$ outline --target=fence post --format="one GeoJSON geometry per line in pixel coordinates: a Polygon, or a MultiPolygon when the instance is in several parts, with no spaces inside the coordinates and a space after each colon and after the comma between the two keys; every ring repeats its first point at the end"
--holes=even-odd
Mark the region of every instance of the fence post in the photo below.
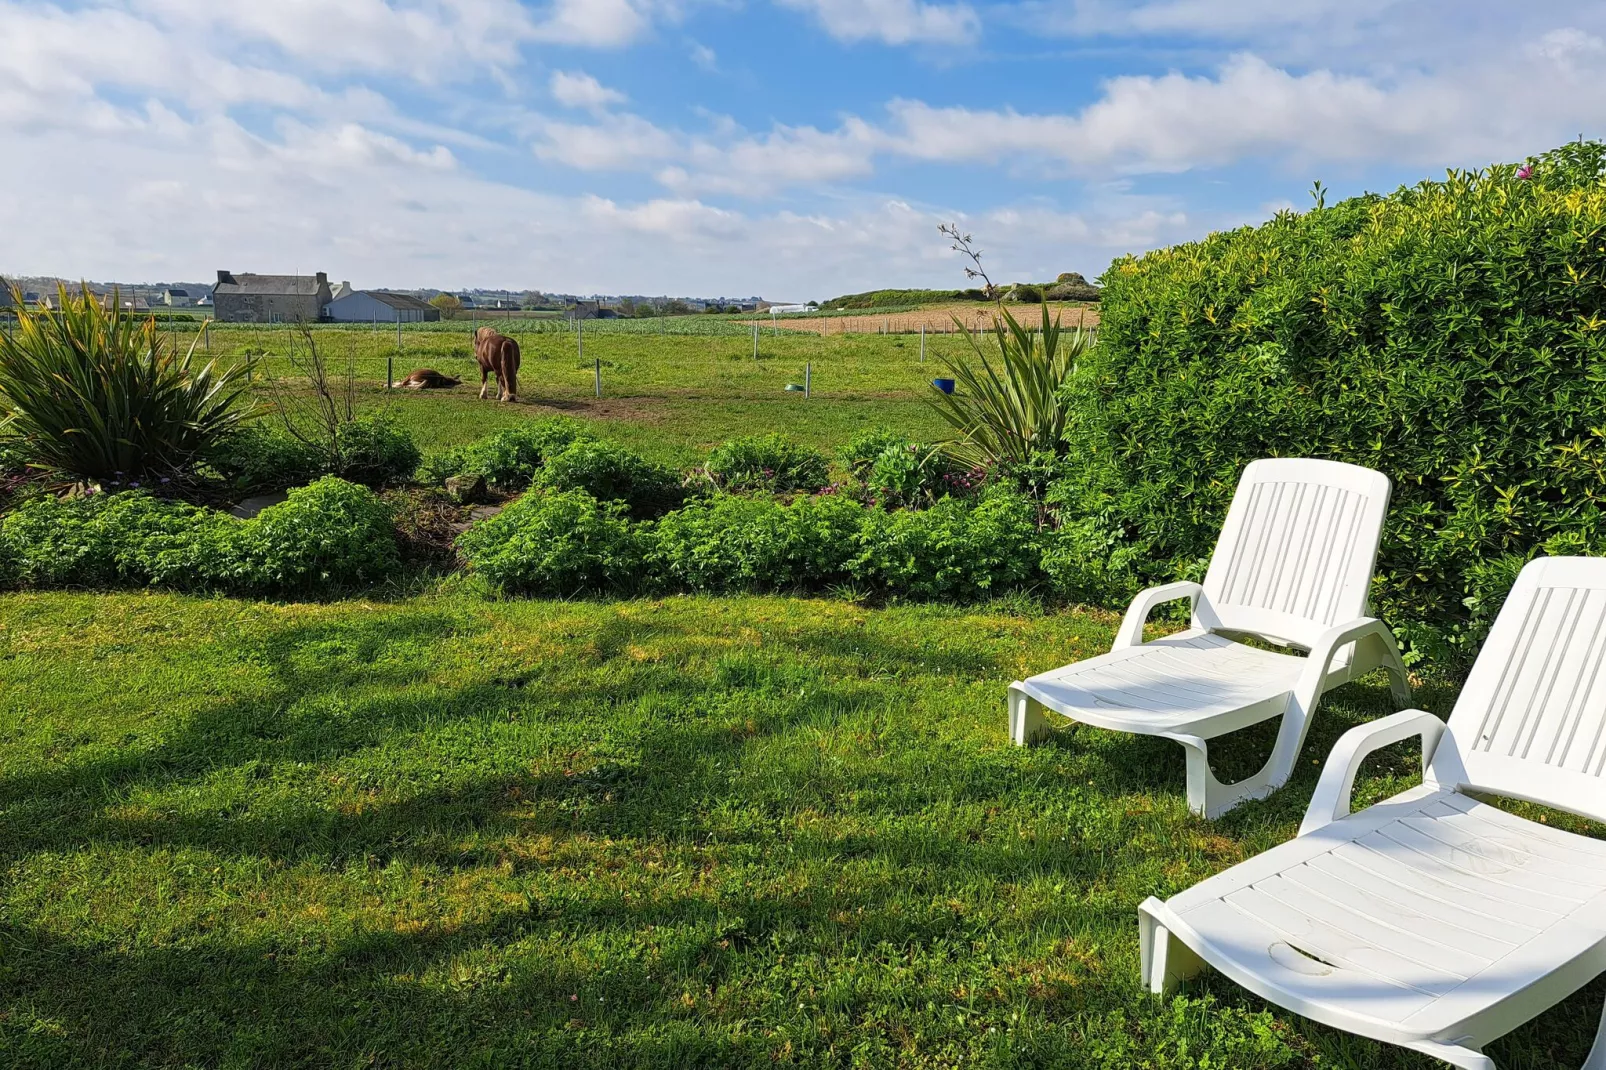
{"type": "Polygon", "coordinates": [[[759,329],[757,321],[753,322],[753,356],[756,362],[759,358],[759,329]]]}
{"type": "Polygon", "coordinates": [[[387,386],[387,390],[392,389],[394,381],[393,370],[393,356],[387,356],[387,374],[386,378],[387,386]]]}
{"type": "Polygon", "coordinates": [[[600,364],[600,358],[596,358],[594,364],[595,388],[595,397],[599,399],[602,397],[602,376],[600,364]]]}
{"type": "Polygon", "coordinates": [[[583,321],[579,320],[578,313],[576,319],[578,356],[583,366],[583,321]]]}
{"type": "Polygon", "coordinates": [[[926,353],[926,325],[922,322],[921,327],[920,352],[920,362],[924,364],[926,353]]]}
{"type": "Polygon", "coordinates": [[[811,398],[811,363],[806,363],[805,368],[805,400],[811,398]]]}

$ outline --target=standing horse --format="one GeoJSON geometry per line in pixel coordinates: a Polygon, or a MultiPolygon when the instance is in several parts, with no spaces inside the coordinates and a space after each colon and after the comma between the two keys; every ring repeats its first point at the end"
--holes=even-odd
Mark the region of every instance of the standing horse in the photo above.
{"type": "Polygon", "coordinates": [[[494,373],[497,378],[499,388],[498,395],[499,400],[510,402],[516,401],[517,375],[521,360],[520,346],[516,341],[500,334],[495,328],[487,326],[479,329],[475,335],[475,354],[482,376],[481,400],[485,399],[488,388],[488,377],[494,373]]]}

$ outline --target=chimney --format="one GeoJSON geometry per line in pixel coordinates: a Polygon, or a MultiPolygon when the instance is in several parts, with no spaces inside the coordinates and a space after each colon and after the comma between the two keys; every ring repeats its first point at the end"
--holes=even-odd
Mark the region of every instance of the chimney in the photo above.
{"type": "Polygon", "coordinates": [[[226,270],[219,270],[217,273],[217,282],[219,285],[226,284],[232,284],[234,281],[232,274],[226,270]]]}
{"type": "Polygon", "coordinates": [[[320,288],[326,287],[328,283],[326,272],[321,272],[316,273],[315,279],[320,288]]]}

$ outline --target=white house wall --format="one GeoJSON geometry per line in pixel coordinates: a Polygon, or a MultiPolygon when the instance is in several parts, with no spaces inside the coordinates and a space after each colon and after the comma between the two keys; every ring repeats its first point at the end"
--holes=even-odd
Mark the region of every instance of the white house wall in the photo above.
{"type": "Polygon", "coordinates": [[[424,315],[418,310],[398,310],[364,292],[357,291],[330,302],[326,310],[329,319],[336,322],[397,322],[399,315],[401,322],[420,322],[424,315]]]}

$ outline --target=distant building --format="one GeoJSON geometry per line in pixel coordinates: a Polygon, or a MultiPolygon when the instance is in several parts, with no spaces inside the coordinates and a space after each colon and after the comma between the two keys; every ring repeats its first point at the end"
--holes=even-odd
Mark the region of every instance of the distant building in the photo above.
{"type": "Polygon", "coordinates": [[[147,313],[151,310],[148,301],[142,297],[124,295],[119,291],[110,291],[93,295],[103,310],[110,311],[114,308],[114,299],[119,307],[125,311],[139,313],[147,313]]]}
{"type": "Polygon", "coordinates": [[[603,320],[620,318],[620,313],[616,309],[602,306],[597,301],[577,301],[572,307],[565,311],[565,319],[572,322],[578,320],[603,320]]]}
{"type": "Polygon", "coordinates": [[[184,308],[193,307],[194,301],[188,290],[180,288],[170,288],[163,292],[162,300],[166,306],[176,308],[184,308]]]}
{"type": "Polygon", "coordinates": [[[325,317],[333,322],[392,323],[432,322],[441,320],[440,310],[410,295],[378,291],[359,291],[347,289],[342,295],[330,301],[325,307],[325,317]]]}
{"type": "Polygon", "coordinates": [[[201,308],[209,308],[213,307],[213,301],[210,294],[204,294],[195,301],[195,306],[201,308]]]}
{"type": "Polygon", "coordinates": [[[217,321],[242,323],[317,322],[333,298],[325,272],[318,272],[314,276],[238,274],[220,270],[213,292],[213,300],[217,321]]]}
{"type": "Polygon", "coordinates": [[[356,292],[349,281],[343,281],[333,287],[331,291],[331,302],[336,301],[354,292],[356,292]]]}

